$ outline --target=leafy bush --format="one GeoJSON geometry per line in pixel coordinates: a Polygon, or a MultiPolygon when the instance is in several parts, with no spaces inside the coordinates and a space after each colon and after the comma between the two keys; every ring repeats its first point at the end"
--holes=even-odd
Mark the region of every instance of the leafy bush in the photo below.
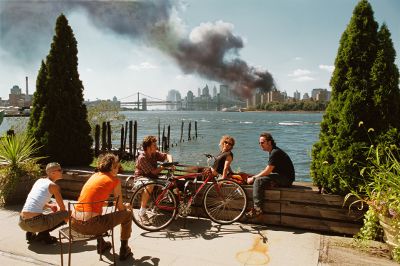
{"type": "Polygon", "coordinates": [[[0,197],[4,203],[7,203],[7,199],[15,190],[18,184],[23,181],[29,180],[33,181],[40,177],[41,173],[40,165],[36,163],[42,157],[35,157],[34,155],[37,151],[36,142],[33,138],[26,134],[17,134],[15,135],[2,137],[0,141],[0,197]]]}

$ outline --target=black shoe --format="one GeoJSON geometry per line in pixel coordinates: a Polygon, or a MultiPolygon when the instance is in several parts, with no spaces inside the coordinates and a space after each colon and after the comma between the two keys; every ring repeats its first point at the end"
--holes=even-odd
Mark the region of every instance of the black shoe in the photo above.
{"type": "Polygon", "coordinates": [[[111,242],[107,241],[104,241],[102,238],[101,241],[101,246],[98,240],[97,247],[97,253],[99,254],[103,254],[109,251],[112,247],[112,246],[111,242]]]}
{"type": "Polygon", "coordinates": [[[26,232],[26,239],[28,242],[29,243],[34,240],[36,239],[36,233],[30,232],[26,232]]]}
{"type": "Polygon", "coordinates": [[[262,214],[262,210],[259,208],[252,208],[251,210],[246,213],[245,214],[246,218],[254,218],[260,216],[262,214]]]}
{"type": "Polygon", "coordinates": [[[133,255],[129,246],[125,246],[120,248],[119,259],[120,260],[122,261],[127,259],[129,257],[133,255]]]}
{"type": "Polygon", "coordinates": [[[42,242],[46,244],[53,244],[57,242],[58,241],[56,237],[51,236],[48,232],[40,232],[36,237],[36,241],[42,242]]]}

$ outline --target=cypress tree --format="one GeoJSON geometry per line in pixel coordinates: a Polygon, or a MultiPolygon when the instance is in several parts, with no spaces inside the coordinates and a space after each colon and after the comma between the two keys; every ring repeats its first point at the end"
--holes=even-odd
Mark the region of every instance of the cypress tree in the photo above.
{"type": "Polygon", "coordinates": [[[45,89],[47,78],[47,69],[45,64],[43,60],[42,60],[40,69],[38,73],[36,84],[36,90],[34,93],[32,104],[32,108],[30,116],[30,118],[28,126],[29,129],[31,134],[37,139],[38,139],[40,135],[37,131],[38,130],[38,126],[44,105],[45,94],[46,90],[45,89]]]}
{"type": "MultiPolygon", "coordinates": [[[[377,57],[378,45],[377,23],[374,19],[372,8],[367,0],[361,0],[354,9],[352,18],[341,38],[338,52],[335,62],[335,68],[330,84],[332,88],[332,97],[322,121],[321,126],[320,139],[313,147],[312,154],[311,175],[315,184],[337,193],[344,193],[348,191],[348,186],[355,187],[362,181],[359,172],[358,162],[364,162],[366,157],[366,147],[371,144],[368,134],[359,128],[359,122],[363,121],[367,126],[372,125],[376,122],[374,96],[374,87],[371,78],[371,71],[377,57]]],[[[380,121],[384,125],[388,121],[380,121]]]]}
{"type": "Polygon", "coordinates": [[[55,33],[49,54],[46,59],[46,63],[42,65],[37,82],[37,90],[34,96],[34,109],[29,122],[29,130],[38,141],[42,147],[40,151],[42,156],[47,156],[47,161],[57,161],[64,165],[88,165],[92,160],[92,150],[91,152],[92,139],[90,135],[90,128],[87,118],[87,111],[86,107],[83,103],[83,85],[78,72],[77,42],[65,16],[61,13],[56,22],[55,33]]]}
{"type": "Polygon", "coordinates": [[[373,98],[376,111],[374,119],[377,123],[373,126],[379,131],[385,131],[391,128],[400,128],[400,118],[399,120],[400,109],[399,105],[400,101],[399,80],[399,72],[395,62],[396,52],[393,46],[390,32],[385,23],[383,24],[378,33],[378,50],[375,62],[371,70],[371,80],[374,91],[373,98]],[[386,123],[379,123],[382,121],[386,121],[386,123]]]}

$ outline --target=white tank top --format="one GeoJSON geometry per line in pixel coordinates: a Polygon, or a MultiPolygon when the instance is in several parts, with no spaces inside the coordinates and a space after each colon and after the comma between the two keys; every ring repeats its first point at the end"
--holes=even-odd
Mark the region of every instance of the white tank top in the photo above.
{"type": "Polygon", "coordinates": [[[47,203],[50,201],[52,195],[49,191],[49,185],[51,184],[55,184],[48,178],[41,178],[35,182],[30,192],[27,197],[27,199],[22,210],[23,211],[27,212],[42,213],[45,205],[47,203]]]}

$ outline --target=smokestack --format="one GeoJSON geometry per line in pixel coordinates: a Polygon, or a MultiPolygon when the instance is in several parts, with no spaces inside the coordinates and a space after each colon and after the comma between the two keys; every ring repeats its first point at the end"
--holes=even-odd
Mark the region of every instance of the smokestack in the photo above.
{"type": "Polygon", "coordinates": [[[28,78],[26,75],[26,97],[30,96],[29,95],[28,86],[28,78]]]}

